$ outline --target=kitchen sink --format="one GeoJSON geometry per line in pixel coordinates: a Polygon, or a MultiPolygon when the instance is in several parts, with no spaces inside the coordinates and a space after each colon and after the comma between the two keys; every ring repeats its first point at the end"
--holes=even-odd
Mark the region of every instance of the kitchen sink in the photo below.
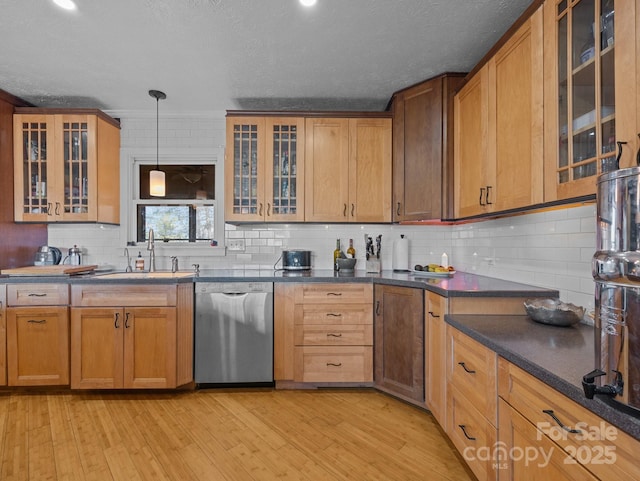
{"type": "Polygon", "coordinates": [[[101,275],[96,276],[102,279],[165,279],[189,277],[193,276],[193,272],[182,272],[160,271],[156,271],[154,272],[122,272],[99,274],[101,275]]]}

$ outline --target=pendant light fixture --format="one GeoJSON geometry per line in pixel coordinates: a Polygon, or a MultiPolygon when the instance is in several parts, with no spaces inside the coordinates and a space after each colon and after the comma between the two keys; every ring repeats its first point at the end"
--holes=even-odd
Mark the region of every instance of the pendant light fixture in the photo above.
{"type": "Polygon", "coordinates": [[[156,99],[157,108],[156,115],[156,125],[157,136],[156,143],[156,169],[149,172],[150,190],[150,196],[157,197],[164,197],[166,185],[165,182],[165,172],[159,169],[159,99],[166,99],[166,94],[157,90],[149,90],[149,95],[156,99]]]}

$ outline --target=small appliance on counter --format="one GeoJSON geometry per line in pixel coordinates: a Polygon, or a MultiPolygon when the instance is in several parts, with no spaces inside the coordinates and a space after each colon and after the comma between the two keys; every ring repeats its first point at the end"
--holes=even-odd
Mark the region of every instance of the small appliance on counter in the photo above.
{"type": "Polygon", "coordinates": [[[62,262],[63,264],[76,265],[82,265],[82,252],[80,248],[75,245],[68,250],[68,254],[62,262]]]}
{"type": "Polygon", "coordinates": [[[286,271],[305,271],[311,269],[311,251],[307,250],[282,250],[282,269],[286,271]]]}
{"type": "Polygon", "coordinates": [[[34,266],[53,265],[57,265],[61,263],[62,257],[61,251],[58,248],[50,246],[40,246],[37,251],[34,258],[34,266]]]}

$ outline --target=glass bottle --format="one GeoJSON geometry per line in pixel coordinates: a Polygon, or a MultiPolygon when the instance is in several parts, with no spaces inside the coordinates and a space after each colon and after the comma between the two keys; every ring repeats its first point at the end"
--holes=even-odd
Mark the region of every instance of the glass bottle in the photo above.
{"type": "Polygon", "coordinates": [[[349,239],[349,246],[346,253],[348,258],[355,258],[356,253],[354,248],[353,245],[353,239],[349,239]]]}
{"type": "Polygon", "coordinates": [[[338,269],[337,259],[339,258],[341,254],[341,250],[340,239],[338,238],[336,242],[336,248],[333,253],[333,267],[334,271],[337,271],[338,269]]]}

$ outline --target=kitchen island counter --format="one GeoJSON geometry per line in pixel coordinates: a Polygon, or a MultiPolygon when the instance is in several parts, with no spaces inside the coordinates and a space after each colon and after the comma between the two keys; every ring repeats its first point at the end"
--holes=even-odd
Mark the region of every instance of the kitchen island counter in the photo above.
{"type": "Polygon", "coordinates": [[[582,376],[595,368],[594,327],[581,323],[571,327],[558,327],[540,324],[533,321],[527,316],[501,315],[446,315],[445,322],[471,337],[512,363],[623,431],[640,440],[640,418],[625,413],[606,402],[599,396],[592,400],[586,399],[581,386],[582,376]]]}

